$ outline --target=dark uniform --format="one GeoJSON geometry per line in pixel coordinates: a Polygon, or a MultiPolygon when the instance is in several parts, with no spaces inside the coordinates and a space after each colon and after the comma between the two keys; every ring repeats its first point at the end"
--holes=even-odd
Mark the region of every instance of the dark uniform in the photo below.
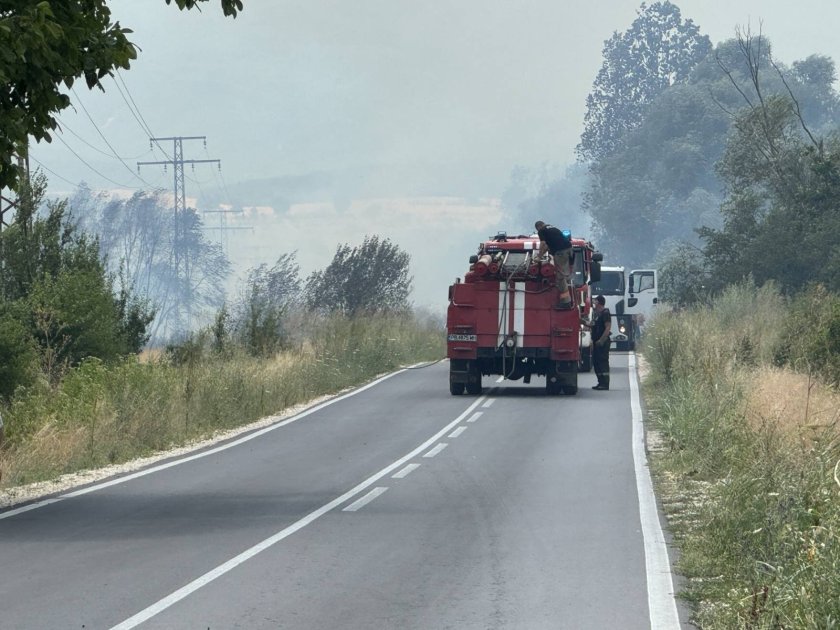
{"type": "Polygon", "coordinates": [[[547,244],[549,253],[554,255],[558,252],[571,248],[571,241],[561,230],[551,225],[546,225],[538,231],[539,238],[547,244]]]}
{"type": "MultiPolygon", "coordinates": [[[[610,344],[609,339],[604,345],[594,345],[593,350],[593,366],[598,382],[597,389],[609,389],[610,379],[609,358],[610,344]]],[[[593,343],[602,337],[607,327],[611,320],[611,315],[609,310],[605,308],[600,313],[594,316],[592,331],[592,337],[593,343]]]]}
{"type": "Polygon", "coordinates": [[[568,286],[570,275],[570,259],[572,252],[572,243],[570,238],[559,229],[551,225],[543,225],[537,232],[540,239],[547,246],[548,252],[554,257],[555,275],[555,284],[560,294],[560,304],[570,306],[571,302],[568,292],[568,286]]]}

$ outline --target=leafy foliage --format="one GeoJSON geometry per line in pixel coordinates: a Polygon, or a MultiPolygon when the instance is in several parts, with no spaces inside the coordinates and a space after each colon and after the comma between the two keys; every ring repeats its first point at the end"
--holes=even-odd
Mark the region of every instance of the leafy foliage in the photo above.
{"type": "Polygon", "coordinates": [[[711,42],[690,19],[683,21],[680,10],[675,4],[666,0],[648,5],[642,3],[637,17],[627,31],[621,34],[617,32],[605,42],[603,52],[604,61],[586,103],[585,126],[577,152],[583,160],[597,160],[612,154],[621,144],[625,135],[640,124],[650,103],[667,88],[686,80],[694,66],[711,51],[711,42]]]}
{"type": "Polygon", "coordinates": [[[684,242],[675,242],[667,249],[661,252],[655,266],[659,271],[660,299],[673,307],[682,308],[693,304],[702,303],[711,295],[712,279],[712,274],[705,257],[699,248],[684,242]]]}
{"type": "Polygon", "coordinates": [[[791,301],[791,311],[782,328],[782,339],[776,351],[775,357],[776,363],[790,366],[798,371],[818,373],[826,383],[840,388],[840,296],[829,293],[823,285],[813,285],[791,301]]]}
{"type": "MultiPolygon", "coordinates": [[[[722,286],[752,275],[759,284],[774,279],[788,294],[800,290],[810,282],[822,283],[831,291],[840,291],[840,183],[840,140],[835,135],[824,138],[811,131],[802,114],[803,108],[794,92],[764,96],[758,70],[760,59],[752,46],[742,45],[742,51],[751,67],[756,99],[745,98],[748,104],[737,116],[718,170],[726,186],[727,196],[721,209],[724,221],[720,229],[703,227],[699,232],[705,243],[704,252],[711,266],[717,270],[716,281],[722,286]]],[[[831,65],[819,62],[816,69],[805,76],[832,76],[831,65]]],[[[836,111],[837,95],[831,92],[831,110],[836,111]]]]}
{"type": "Polygon", "coordinates": [[[654,259],[661,244],[668,239],[694,239],[693,229],[698,225],[719,225],[720,186],[712,166],[723,150],[729,122],[725,114],[712,100],[704,86],[680,85],[665,92],[650,104],[647,115],[638,128],[628,133],[622,146],[610,155],[591,165],[589,186],[584,195],[585,205],[592,217],[595,240],[609,258],[628,266],[647,265],[654,259]]]}
{"type": "Polygon", "coordinates": [[[89,189],[81,187],[68,203],[75,219],[98,234],[102,251],[113,273],[117,275],[121,290],[135,291],[156,305],[157,316],[149,330],[153,339],[159,340],[166,336],[181,335],[189,328],[192,318],[203,317],[204,312],[217,309],[224,302],[224,282],[231,267],[220,246],[207,240],[200,218],[193,209],[187,209],[176,217],[161,192],[137,192],[128,199],[105,199],[93,194],[89,189]]]}
{"type": "Polygon", "coordinates": [[[591,165],[591,179],[583,201],[593,220],[594,238],[609,259],[634,267],[663,260],[674,241],[683,241],[690,247],[702,247],[703,241],[697,231],[703,229],[703,236],[719,230],[730,220],[733,229],[726,229],[727,250],[706,265],[718,275],[719,264],[739,273],[708,286],[718,289],[728,281],[744,278],[752,271],[757,282],[767,277],[740,265],[741,256],[729,257],[740,249],[754,214],[767,211],[767,196],[772,187],[774,195],[788,195],[806,182],[789,170],[800,168],[792,148],[801,142],[814,145],[805,128],[815,137],[829,135],[836,125],[840,99],[830,83],[823,83],[835,75],[832,60],[814,55],[789,67],[773,60],[767,40],[747,33],[717,45],[713,54],[700,61],[686,82],[666,89],[651,101],[637,129],[626,133],[619,148],[591,165]]]}
{"type": "Polygon", "coordinates": [[[301,283],[296,253],[281,255],[272,267],[263,264],[249,271],[243,295],[236,307],[234,318],[236,331],[244,346],[255,356],[270,356],[287,345],[287,333],[284,327],[285,317],[293,307],[299,304],[301,293],[301,283]]]}
{"type": "Polygon", "coordinates": [[[9,312],[12,305],[6,304],[0,308],[0,399],[9,399],[18,386],[24,386],[30,384],[34,379],[37,372],[37,361],[36,346],[31,334],[24,324],[24,317],[19,313],[9,312]]]}
{"type": "Polygon", "coordinates": [[[75,365],[88,356],[110,359],[139,351],[148,339],[146,329],[153,316],[146,303],[135,298],[127,289],[115,291],[113,277],[109,275],[100,257],[98,242],[79,232],[66,215],[66,202],[48,202],[45,216],[39,216],[36,211],[43,201],[46,187],[46,179],[36,174],[31,188],[25,187],[16,223],[0,234],[0,266],[5,270],[0,279],[0,310],[6,319],[15,319],[5,340],[9,355],[0,359],[16,365],[27,365],[29,344],[39,349],[42,366],[50,376],[55,377],[68,365],[75,365]],[[21,327],[26,330],[26,336],[21,336],[21,327]]]}
{"type": "Polygon", "coordinates": [[[391,312],[408,310],[408,301],[412,280],[409,274],[410,255],[402,250],[388,239],[381,239],[377,236],[366,236],[361,246],[351,247],[347,244],[339,245],[332,261],[325,269],[312,273],[307,280],[305,293],[307,305],[312,309],[352,315],[363,312],[391,312]]]}
{"type": "MultiPolygon", "coordinates": [[[[106,0],[60,0],[48,2],[33,2],[29,0],[4,0],[0,5],[0,188],[17,189],[21,172],[13,156],[25,154],[28,137],[49,141],[57,123],[55,116],[70,104],[70,99],[61,88],[71,88],[76,80],[83,77],[88,88],[101,87],[101,79],[119,69],[128,69],[138,50],[128,39],[132,31],[111,20],[111,13],[106,0]]],[[[235,17],[243,7],[242,0],[220,0],[224,14],[235,17]]],[[[208,0],[175,0],[179,9],[191,9],[208,0]]]]}

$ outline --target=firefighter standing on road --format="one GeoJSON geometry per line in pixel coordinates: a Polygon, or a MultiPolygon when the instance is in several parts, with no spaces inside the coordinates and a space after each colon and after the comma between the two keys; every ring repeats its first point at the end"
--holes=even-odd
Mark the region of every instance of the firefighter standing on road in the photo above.
{"type": "Polygon", "coordinates": [[[594,299],[593,304],[595,313],[591,327],[594,346],[593,351],[593,368],[599,383],[592,389],[599,390],[609,390],[610,378],[609,362],[611,319],[610,311],[605,306],[605,299],[603,295],[599,295],[594,299]]]}
{"type": "Polygon", "coordinates": [[[540,239],[539,258],[543,257],[547,251],[553,256],[556,276],[555,283],[561,295],[556,306],[560,308],[571,308],[572,303],[568,288],[570,273],[569,263],[572,251],[571,238],[558,229],[541,221],[536,221],[535,226],[540,239]]]}

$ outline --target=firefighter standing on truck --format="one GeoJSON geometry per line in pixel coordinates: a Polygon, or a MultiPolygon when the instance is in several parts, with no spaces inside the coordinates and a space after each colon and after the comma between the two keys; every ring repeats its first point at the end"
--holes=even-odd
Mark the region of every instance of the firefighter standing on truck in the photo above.
{"type": "Polygon", "coordinates": [[[572,308],[572,302],[569,292],[568,282],[570,275],[570,259],[572,251],[571,237],[555,227],[547,224],[542,221],[537,221],[535,225],[540,241],[539,257],[543,257],[547,251],[553,256],[555,269],[555,282],[560,294],[556,308],[572,308]]]}
{"type": "Polygon", "coordinates": [[[599,383],[592,389],[599,390],[609,390],[610,378],[609,362],[611,319],[610,311],[605,306],[605,299],[603,295],[598,295],[593,302],[595,314],[591,326],[594,346],[593,351],[593,368],[599,383]]]}

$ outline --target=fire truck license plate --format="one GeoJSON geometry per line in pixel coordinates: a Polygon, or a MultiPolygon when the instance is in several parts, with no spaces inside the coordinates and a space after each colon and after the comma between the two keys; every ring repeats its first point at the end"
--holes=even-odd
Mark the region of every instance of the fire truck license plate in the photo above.
{"type": "Polygon", "coordinates": [[[458,341],[477,342],[477,335],[473,334],[448,334],[448,341],[458,341]]]}

